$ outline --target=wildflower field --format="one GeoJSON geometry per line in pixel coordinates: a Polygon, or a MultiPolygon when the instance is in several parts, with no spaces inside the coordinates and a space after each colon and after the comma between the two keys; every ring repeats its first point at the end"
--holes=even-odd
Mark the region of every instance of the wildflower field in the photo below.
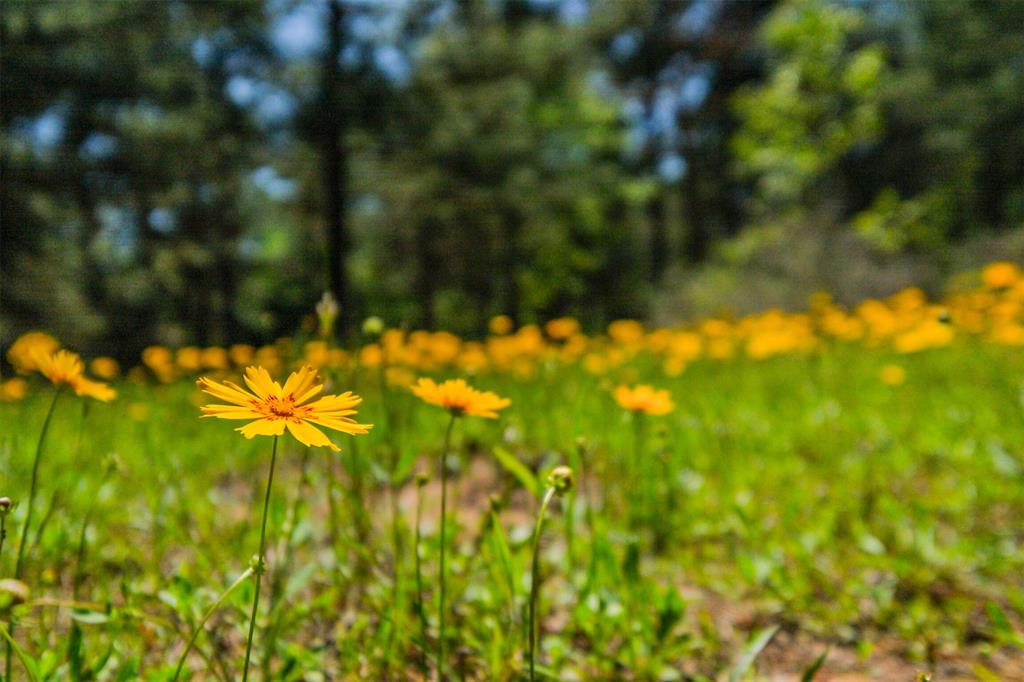
{"type": "Polygon", "coordinates": [[[148,348],[133,368],[104,357],[80,359],[43,332],[23,336],[6,353],[17,374],[0,383],[0,521],[0,607],[6,680],[455,680],[915,680],[1022,680],[1024,673],[1024,279],[1016,265],[996,262],[938,303],[911,289],[846,310],[819,296],[804,313],[767,312],[743,319],[707,319],[682,328],[652,330],[628,320],[589,336],[570,318],[519,327],[497,317],[484,340],[465,340],[444,332],[401,331],[368,319],[358,340],[331,341],[332,306],[321,305],[319,327],[264,347],[148,348]]]}

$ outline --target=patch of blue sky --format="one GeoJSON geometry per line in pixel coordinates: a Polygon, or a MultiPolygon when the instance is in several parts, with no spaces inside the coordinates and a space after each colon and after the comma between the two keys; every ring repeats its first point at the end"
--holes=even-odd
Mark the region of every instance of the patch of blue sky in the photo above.
{"type": "Polygon", "coordinates": [[[677,182],[685,176],[688,169],[688,165],[685,159],[677,152],[669,152],[662,155],[658,163],[658,174],[664,182],[671,183],[677,182]]]}
{"type": "Polygon", "coordinates": [[[264,165],[253,171],[249,176],[250,182],[274,201],[286,201],[294,197],[297,190],[296,181],[281,176],[276,169],[269,165],[264,165]]]}
{"type": "Polygon", "coordinates": [[[91,132],[87,136],[79,148],[79,154],[82,159],[89,161],[95,161],[107,159],[111,157],[117,152],[119,145],[117,138],[110,134],[99,132],[91,132]]]}
{"type": "Polygon", "coordinates": [[[177,215],[172,209],[164,207],[159,207],[151,210],[147,216],[147,221],[151,229],[162,234],[170,234],[177,228],[177,215]]]}
{"type": "Polygon", "coordinates": [[[271,24],[270,33],[271,40],[278,53],[285,58],[302,58],[314,56],[322,51],[326,42],[325,27],[325,13],[327,9],[326,3],[319,1],[307,1],[288,8],[275,16],[271,24]]]}
{"type": "Polygon", "coordinates": [[[676,27],[682,34],[698,38],[709,30],[722,9],[723,4],[722,0],[694,0],[679,16],[676,21],[676,27]]]}
{"type": "Polygon", "coordinates": [[[398,85],[406,85],[412,77],[412,66],[407,56],[396,45],[386,44],[377,47],[374,51],[374,62],[376,69],[382,73],[388,80],[398,85]]]}

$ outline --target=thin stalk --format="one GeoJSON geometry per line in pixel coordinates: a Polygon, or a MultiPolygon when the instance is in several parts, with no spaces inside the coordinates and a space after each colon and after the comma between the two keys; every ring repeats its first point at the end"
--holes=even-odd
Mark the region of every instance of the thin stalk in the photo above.
{"type": "Polygon", "coordinates": [[[226,599],[239,587],[254,574],[254,567],[249,567],[235,581],[227,590],[220,595],[203,616],[201,620],[195,628],[179,660],[173,680],[175,682],[179,679],[188,655],[193,647],[199,635],[203,630],[206,623],[226,599]]]}
{"type": "Polygon", "coordinates": [[[21,579],[26,542],[31,524],[34,507],[34,502],[37,490],[38,475],[43,444],[51,422],[58,396],[61,391],[59,387],[55,390],[41,430],[34,456],[30,487],[25,520],[19,543],[15,566],[14,579],[21,579]]]}
{"type": "Polygon", "coordinates": [[[439,623],[437,655],[437,665],[438,679],[443,681],[444,677],[443,667],[445,643],[445,612],[446,590],[445,572],[446,564],[446,520],[447,498],[447,483],[446,460],[453,428],[457,415],[453,412],[446,430],[444,442],[439,461],[441,484],[440,546],[439,601],[438,619],[439,623]]]}
{"type": "MultiPolygon", "coordinates": [[[[14,580],[20,580],[22,572],[25,549],[31,523],[38,480],[38,474],[43,445],[62,387],[58,386],[55,390],[42,426],[34,456],[29,495],[25,520],[20,537],[16,559],[14,575],[14,580]]],[[[11,681],[14,624],[13,612],[8,621],[8,626],[6,631],[5,680],[11,681]]]]}
{"type": "Polygon", "coordinates": [[[284,578],[290,571],[291,561],[295,544],[295,534],[304,505],[305,497],[304,493],[309,481],[308,469],[312,448],[306,447],[301,461],[298,491],[292,504],[285,526],[286,530],[282,548],[278,550],[281,557],[270,574],[269,606],[271,614],[271,623],[261,665],[264,679],[270,680],[270,668],[273,657],[276,653],[276,639],[282,627],[282,609],[279,600],[284,587],[284,578]]]}
{"type": "Polygon", "coordinates": [[[414,556],[414,563],[416,594],[416,611],[422,625],[424,641],[427,640],[429,628],[423,603],[423,592],[422,565],[420,548],[422,539],[421,522],[423,507],[423,486],[426,480],[417,477],[417,502],[415,519],[414,556]]]}
{"type": "Polygon", "coordinates": [[[255,577],[255,589],[248,633],[245,661],[243,671],[243,682],[247,682],[254,633],[259,603],[261,582],[262,576],[265,571],[265,546],[268,512],[276,460],[278,437],[274,436],[272,456],[266,489],[262,517],[259,551],[256,565],[254,569],[255,577]]]}
{"type": "Polygon", "coordinates": [[[6,523],[7,512],[0,512],[0,558],[2,558],[2,553],[3,547],[7,536],[6,523]]]}
{"type": "MultiPolygon", "coordinates": [[[[22,664],[29,678],[33,682],[37,682],[38,679],[30,666],[22,649],[17,645],[9,631],[0,625],[0,634],[7,642],[9,653],[12,649],[22,664]]],[[[7,678],[9,680],[14,679],[9,674],[7,678]]]]}
{"type": "Polygon", "coordinates": [[[535,656],[537,635],[536,612],[536,606],[539,593],[539,559],[541,534],[547,510],[551,500],[556,492],[554,487],[548,487],[539,510],[532,540],[531,587],[529,603],[528,622],[529,678],[531,682],[535,681],[535,656]]]}

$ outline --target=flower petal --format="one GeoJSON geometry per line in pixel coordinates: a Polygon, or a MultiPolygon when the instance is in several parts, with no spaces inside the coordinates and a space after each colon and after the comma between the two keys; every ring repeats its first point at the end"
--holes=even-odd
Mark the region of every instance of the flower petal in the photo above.
{"type": "Polygon", "coordinates": [[[328,447],[336,452],[341,449],[330,441],[325,434],[307,422],[300,420],[288,420],[287,425],[288,431],[300,442],[307,446],[322,447],[328,447]]]}
{"type": "Polygon", "coordinates": [[[271,396],[279,397],[280,392],[280,388],[271,378],[267,370],[262,367],[251,366],[246,369],[243,379],[249,387],[261,400],[265,400],[271,396]]]}
{"type": "Polygon", "coordinates": [[[215,417],[225,419],[245,419],[254,420],[263,418],[264,415],[250,408],[230,405],[215,405],[205,405],[200,408],[205,416],[215,417]]]}
{"type": "Polygon", "coordinates": [[[273,419],[265,418],[254,421],[247,425],[236,430],[242,433],[248,440],[258,435],[277,436],[283,434],[285,427],[285,420],[278,418],[273,419]]]}
{"type": "Polygon", "coordinates": [[[236,405],[247,406],[258,400],[254,395],[248,393],[234,383],[227,381],[220,383],[204,377],[198,380],[197,384],[202,391],[217,398],[236,405]]]}

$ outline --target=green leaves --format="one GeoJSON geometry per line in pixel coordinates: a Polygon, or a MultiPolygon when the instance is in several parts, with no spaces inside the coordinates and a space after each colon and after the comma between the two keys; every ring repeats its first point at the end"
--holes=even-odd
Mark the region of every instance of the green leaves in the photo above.
{"type": "Polygon", "coordinates": [[[492,449],[496,459],[503,469],[514,477],[528,490],[534,495],[540,497],[543,492],[543,487],[540,482],[530,469],[520,460],[501,446],[496,446],[492,449]]]}
{"type": "Polygon", "coordinates": [[[776,625],[764,628],[754,633],[742,651],[729,673],[728,682],[741,682],[744,676],[754,663],[757,657],[772,639],[780,627],[776,625]]]}

